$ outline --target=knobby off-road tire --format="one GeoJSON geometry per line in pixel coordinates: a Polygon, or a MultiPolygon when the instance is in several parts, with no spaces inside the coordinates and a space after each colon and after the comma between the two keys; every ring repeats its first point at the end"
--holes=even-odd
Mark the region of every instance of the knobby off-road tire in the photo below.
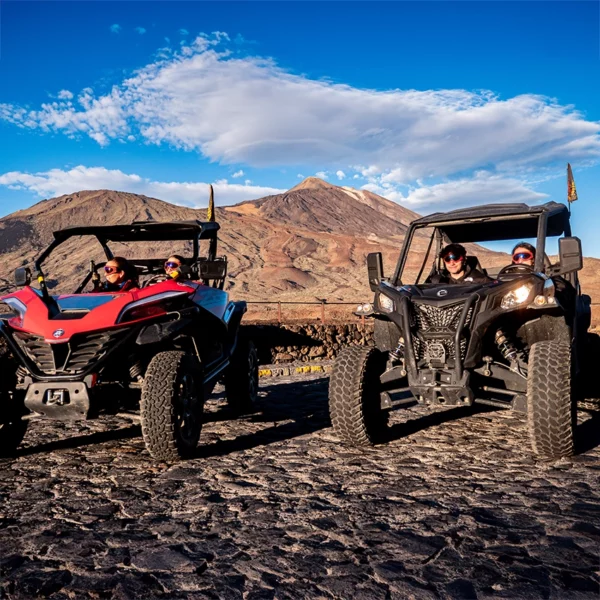
{"type": "Polygon", "coordinates": [[[227,401],[230,408],[237,415],[246,414],[252,410],[258,396],[258,355],[254,344],[251,340],[240,338],[231,358],[230,364],[225,373],[224,380],[227,401]]]}
{"type": "Polygon", "coordinates": [[[147,369],[142,389],[140,408],[142,430],[144,441],[149,452],[157,460],[171,462],[190,457],[197,447],[202,425],[202,416],[204,403],[203,384],[200,365],[196,358],[182,351],[166,351],[157,354],[151,361],[147,369]]]}
{"type": "Polygon", "coordinates": [[[528,426],[533,451],[541,457],[548,458],[556,458],[572,456],[574,445],[573,439],[576,420],[576,403],[572,393],[571,376],[571,351],[567,344],[550,341],[541,341],[533,344],[529,355],[527,393],[528,426]]]}
{"type": "Polygon", "coordinates": [[[337,356],[332,372],[329,387],[329,411],[334,430],[342,441],[358,446],[369,446],[384,440],[387,432],[389,413],[381,409],[380,390],[380,377],[385,367],[385,354],[374,348],[353,346],[345,349],[337,356]]]}
{"type": "Polygon", "coordinates": [[[22,392],[15,390],[16,380],[15,372],[16,366],[12,360],[6,348],[0,346],[0,457],[12,456],[23,439],[28,426],[28,421],[23,421],[21,417],[26,411],[23,405],[22,392]]]}

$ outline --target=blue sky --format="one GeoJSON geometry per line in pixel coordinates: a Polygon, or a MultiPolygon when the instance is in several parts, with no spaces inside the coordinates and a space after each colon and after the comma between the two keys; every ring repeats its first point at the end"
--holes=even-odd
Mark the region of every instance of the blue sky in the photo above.
{"type": "Polygon", "coordinates": [[[580,199],[574,207],[574,228],[583,240],[585,254],[600,256],[600,237],[596,232],[600,209],[595,197],[600,185],[600,18],[598,2],[164,2],[4,2],[1,7],[0,119],[0,216],[28,206],[41,199],[82,189],[110,188],[137,192],[192,206],[206,205],[206,183],[215,182],[218,203],[229,204],[288,189],[307,176],[319,174],[336,184],[371,190],[422,213],[490,202],[511,201],[539,202],[565,199],[565,168],[568,160],[573,166],[580,199]]]}

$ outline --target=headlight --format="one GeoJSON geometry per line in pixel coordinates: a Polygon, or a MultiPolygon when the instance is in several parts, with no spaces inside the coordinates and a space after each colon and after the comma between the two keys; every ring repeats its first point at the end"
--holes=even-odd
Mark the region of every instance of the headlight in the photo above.
{"type": "Polygon", "coordinates": [[[395,310],[395,306],[394,301],[390,298],[380,293],[378,303],[380,308],[383,312],[390,313],[395,310]]]}
{"type": "Polygon", "coordinates": [[[501,302],[501,307],[504,309],[508,309],[513,308],[522,304],[527,301],[530,295],[532,288],[532,284],[525,284],[507,293],[503,298],[501,302]]]}
{"type": "Polygon", "coordinates": [[[129,304],[125,307],[119,316],[117,322],[131,321],[160,315],[165,313],[172,309],[174,301],[180,300],[189,295],[189,292],[171,291],[165,292],[136,301],[129,304]]]}
{"type": "Polygon", "coordinates": [[[359,304],[354,312],[354,314],[358,315],[359,316],[368,316],[372,314],[373,312],[373,305],[370,303],[365,303],[363,304],[359,304]]]}
{"type": "Polygon", "coordinates": [[[25,304],[16,298],[5,298],[2,303],[10,307],[14,312],[19,320],[18,326],[22,327],[25,314],[27,309],[25,304]]]}

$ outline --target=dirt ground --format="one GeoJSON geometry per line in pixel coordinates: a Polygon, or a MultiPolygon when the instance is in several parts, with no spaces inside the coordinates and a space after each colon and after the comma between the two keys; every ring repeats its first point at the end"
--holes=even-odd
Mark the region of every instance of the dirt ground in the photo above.
{"type": "Polygon", "coordinates": [[[274,598],[426,599],[430,598],[597,599],[600,591],[600,405],[596,400],[580,404],[577,457],[555,463],[536,462],[529,451],[525,418],[519,414],[488,409],[453,408],[431,413],[417,407],[394,411],[389,443],[363,452],[340,444],[331,429],[327,409],[327,378],[303,377],[263,380],[256,414],[232,421],[220,395],[209,402],[197,458],[170,467],[153,462],[145,450],[138,425],[123,417],[69,424],[33,422],[18,457],[0,460],[0,598],[244,598],[250,600],[274,598]]]}

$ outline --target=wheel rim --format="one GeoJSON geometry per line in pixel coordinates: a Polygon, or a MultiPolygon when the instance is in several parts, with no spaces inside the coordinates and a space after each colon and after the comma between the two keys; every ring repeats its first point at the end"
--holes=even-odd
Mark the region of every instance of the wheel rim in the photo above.
{"type": "Polygon", "coordinates": [[[181,438],[187,445],[196,443],[199,418],[198,411],[198,400],[196,386],[194,379],[191,374],[184,374],[180,381],[178,397],[178,404],[177,425],[181,438]]]}

